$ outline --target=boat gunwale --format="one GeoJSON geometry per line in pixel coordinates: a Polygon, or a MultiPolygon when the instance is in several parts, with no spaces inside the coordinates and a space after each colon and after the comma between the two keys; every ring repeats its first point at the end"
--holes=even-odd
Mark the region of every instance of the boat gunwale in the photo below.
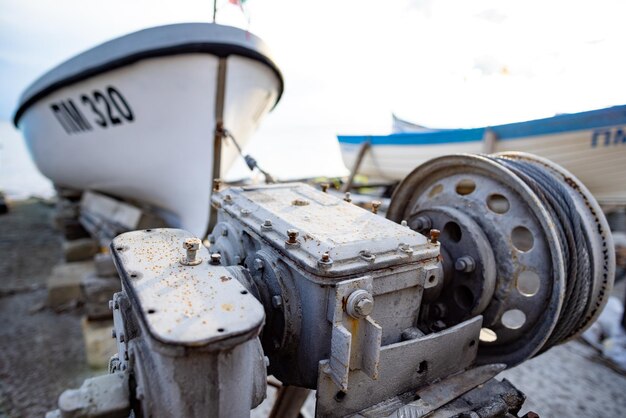
{"type": "Polygon", "coordinates": [[[268,66],[278,78],[279,86],[274,106],[279,102],[284,90],[284,81],[281,71],[270,56],[263,41],[254,35],[239,28],[209,23],[184,23],[152,27],[134,32],[108,41],[87,50],[63,62],[42,75],[26,88],[20,99],[13,117],[13,123],[16,128],[26,110],[40,100],[62,88],[100,74],[127,66],[146,59],[197,53],[204,53],[223,58],[233,55],[237,55],[258,61],[268,66]],[[157,47],[135,48],[135,52],[115,50],[121,46],[127,48],[134,42],[133,37],[140,40],[147,38],[154,32],[171,32],[165,42],[167,46],[157,47]],[[218,41],[202,41],[190,38],[191,31],[197,29],[209,31],[195,36],[217,35],[218,41]],[[237,38],[242,36],[247,41],[245,45],[237,38]],[[103,50],[110,50],[104,52],[105,57],[99,56],[103,50]],[[73,71],[69,67],[81,67],[82,63],[82,67],[73,71]],[[92,59],[97,63],[89,65],[92,59]],[[177,36],[183,39],[171,39],[177,36]]]}
{"type": "Polygon", "coordinates": [[[626,105],[612,107],[584,112],[559,115],[553,117],[480,128],[459,129],[424,132],[396,133],[385,135],[337,135],[338,140],[341,145],[357,145],[368,140],[372,146],[383,146],[438,145],[450,143],[478,142],[483,141],[483,137],[486,130],[492,130],[497,136],[498,140],[509,140],[526,138],[537,136],[554,134],[622,125],[626,125],[626,105]]]}

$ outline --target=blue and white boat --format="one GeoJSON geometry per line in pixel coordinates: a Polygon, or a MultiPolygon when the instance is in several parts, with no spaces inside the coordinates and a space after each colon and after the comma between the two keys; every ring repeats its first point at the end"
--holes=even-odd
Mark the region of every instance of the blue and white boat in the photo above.
{"type": "Polygon", "coordinates": [[[354,167],[360,153],[365,153],[356,171],[374,181],[397,181],[402,179],[416,167],[426,161],[445,154],[462,153],[490,153],[510,151],[528,152],[545,157],[561,165],[578,177],[602,204],[626,205],[626,105],[572,114],[564,114],[549,118],[482,128],[436,130],[420,128],[414,132],[402,132],[379,136],[372,135],[350,136],[340,135],[338,138],[345,165],[354,167]],[[364,144],[370,145],[364,149],[364,144]]]}

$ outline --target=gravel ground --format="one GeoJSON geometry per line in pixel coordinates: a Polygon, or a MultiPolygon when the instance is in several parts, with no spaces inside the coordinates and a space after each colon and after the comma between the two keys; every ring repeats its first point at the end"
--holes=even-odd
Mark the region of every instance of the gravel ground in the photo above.
{"type": "Polygon", "coordinates": [[[1,347],[0,354],[0,417],[42,417],[46,411],[55,407],[58,396],[66,388],[79,386],[86,377],[93,373],[86,364],[80,321],[82,312],[77,309],[59,314],[42,308],[46,296],[45,281],[51,269],[61,258],[61,240],[59,235],[50,225],[51,207],[40,202],[31,200],[13,204],[10,213],[0,216],[0,334],[1,347]]]}
{"type": "MultiPolygon", "coordinates": [[[[96,373],[87,367],[80,325],[81,309],[57,313],[41,307],[46,297],[45,280],[50,270],[61,258],[61,240],[58,233],[50,226],[51,207],[37,201],[31,200],[13,204],[10,214],[0,216],[0,339],[0,417],[42,417],[45,412],[55,407],[58,396],[64,389],[79,386],[85,378],[96,373]]],[[[575,341],[553,349],[539,357],[501,374],[529,396],[523,411],[533,410],[543,417],[617,417],[626,415],[626,377],[614,371],[605,364],[594,349],[580,342],[575,341]]],[[[271,408],[274,391],[270,388],[267,399],[252,416],[264,416],[271,408]]],[[[304,409],[311,415],[314,409],[314,400],[311,395],[304,409]]],[[[624,283],[618,286],[615,295],[624,296],[624,283]]]]}

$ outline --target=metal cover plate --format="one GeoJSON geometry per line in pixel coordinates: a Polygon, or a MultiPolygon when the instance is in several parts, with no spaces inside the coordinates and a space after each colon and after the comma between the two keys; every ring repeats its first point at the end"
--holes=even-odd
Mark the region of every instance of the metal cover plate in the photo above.
{"type": "Polygon", "coordinates": [[[214,195],[214,202],[236,219],[244,223],[278,248],[286,248],[290,257],[308,269],[322,275],[350,274],[382,267],[424,260],[438,255],[438,244],[430,244],[424,236],[408,228],[395,223],[327,193],[322,192],[302,183],[227,189],[214,195]],[[285,244],[288,229],[298,229],[298,245],[291,247],[285,244]],[[318,262],[325,251],[329,253],[333,267],[325,270],[318,267],[318,262]],[[365,250],[375,256],[369,260],[360,256],[365,250]],[[271,220],[271,229],[260,227],[265,220],[271,220]],[[401,244],[408,245],[411,251],[400,251],[401,244]]]}
{"type": "Polygon", "coordinates": [[[188,346],[202,346],[230,339],[240,341],[242,336],[247,339],[257,335],[264,320],[263,306],[244,288],[227,268],[208,264],[209,252],[203,245],[197,253],[204,260],[201,264],[194,266],[181,265],[180,261],[185,252],[182,246],[185,239],[194,237],[191,233],[176,229],[155,229],[125,233],[114,239],[111,246],[115,262],[124,284],[125,291],[129,294],[134,310],[142,320],[153,337],[163,343],[188,346]]]}

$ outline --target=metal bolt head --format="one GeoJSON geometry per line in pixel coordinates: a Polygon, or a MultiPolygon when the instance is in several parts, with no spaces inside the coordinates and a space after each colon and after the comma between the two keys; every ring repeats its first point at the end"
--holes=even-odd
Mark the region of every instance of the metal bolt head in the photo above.
{"type": "Polygon", "coordinates": [[[264,268],[264,264],[262,260],[258,258],[254,259],[253,265],[256,271],[257,270],[261,270],[264,268]]]}
{"type": "Polygon", "coordinates": [[[465,256],[458,258],[455,263],[455,268],[457,271],[469,273],[475,270],[476,264],[474,260],[471,256],[465,256]]]}
{"type": "Polygon", "coordinates": [[[213,190],[214,192],[218,192],[220,190],[221,186],[221,179],[214,179],[213,182],[213,190]]]}
{"type": "Polygon", "coordinates": [[[198,251],[200,247],[201,243],[201,241],[197,238],[187,238],[183,243],[183,248],[188,251],[198,251]]]}
{"type": "Polygon", "coordinates": [[[408,227],[408,224],[406,220],[402,220],[401,222],[401,226],[406,227],[408,227]]]}
{"type": "Polygon", "coordinates": [[[323,253],[318,261],[318,267],[326,270],[331,268],[333,264],[333,260],[331,259],[330,255],[331,254],[327,251],[323,253]]]}
{"type": "Polygon", "coordinates": [[[360,250],[359,255],[362,259],[366,261],[371,262],[375,261],[375,255],[370,251],[371,250],[365,249],[361,251],[360,250]]]}
{"type": "Polygon", "coordinates": [[[375,200],[371,202],[371,207],[372,213],[377,214],[378,212],[378,210],[382,203],[383,202],[375,200]]]}
{"type": "Polygon", "coordinates": [[[408,254],[412,254],[413,252],[409,244],[404,243],[400,243],[398,247],[399,250],[403,252],[408,254]]]}
{"type": "Polygon", "coordinates": [[[351,196],[350,192],[346,192],[343,200],[349,203],[352,202],[351,196]]]}
{"type": "Polygon", "coordinates": [[[373,310],[374,306],[374,302],[373,298],[371,294],[365,290],[361,289],[356,290],[349,295],[346,305],[346,312],[352,317],[357,319],[364,318],[371,314],[373,310]]]}
{"type": "Polygon", "coordinates": [[[270,219],[266,219],[262,222],[261,227],[261,229],[265,231],[269,231],[273,229],[273,225],[271,220],[270,219]]]}
{"type": "Polygon", "coordinates": [[[274,295],[271,300],[272,302],[272,306],[277,309],[281,307],[283,302],[282,299],[283,298],[279,295],[274,295]]]}
{"type": "Polygon", "coordinates": [[[364,298],[364,299],[359,300],[356,304],[354,310],[359,314],[365,316],[369,315],[373,310],[373,300],[364,298]]]}
{"type": "Polygon", "coordinates": [[[196,255],[202,244],[200,239],[196,238],[186,238],[183,243],[183,247],[186,251],[186,255],[181,258],[180,263],[184,265],[192,266],[200,264],[202,261],[202,259],[196,255]]]}
{"type": "Polygon", "coordinates": [[[416,230],[423,230],[430,229],[432,226],[432,221],[429,217],[425,216],[420,216],[415,219],[415,226],[416,230]]]}
{"type": "Polygon", "coordinates": [[[296,244],[297,242],[297,238],[299,234],[299,231],[295,229],[289,229],[288,228],[287,233],[288,238],[287,243],[292,244],[296,244]]]}
{"type": "Polygon", "coordinates": [[[240,210],[241,215],[243,216],[247,216],[252,212],[248,209],[243,208],[243,209],[240,210]]]}
{"type": "Polygon", "coordinates": [[[225,203],[231,203],[232,201],[233,200],[231,195],[230,194],[226,194],[224,198],[225,203]]]}
{"type": "Polygon", "coordinates": [[[320,186],[323,192],[326,193],[327,193],[327,191],[330,185],[328,184],[330,183],[321,183],[320,186]]]}
{"type": "Polygon", "coordinates": [[[431,229],[429,233],[430,237],[430,242],[433,244],[437,244],[440,235],[440,231],[436,229],[431,229]]]}
{"type": "Polygon", "coordinates": [[[309,201],[305,199],[298,198],[292,201],[292,205],[297,206],[305,206],[309,205],[309,201]]]}
{"type": "Polygon", "coordinates": [[[221,254],[219,253],[212,253],[210,257],[210,264],[214,265],[218,265],[221,264],[221,254]]]}

